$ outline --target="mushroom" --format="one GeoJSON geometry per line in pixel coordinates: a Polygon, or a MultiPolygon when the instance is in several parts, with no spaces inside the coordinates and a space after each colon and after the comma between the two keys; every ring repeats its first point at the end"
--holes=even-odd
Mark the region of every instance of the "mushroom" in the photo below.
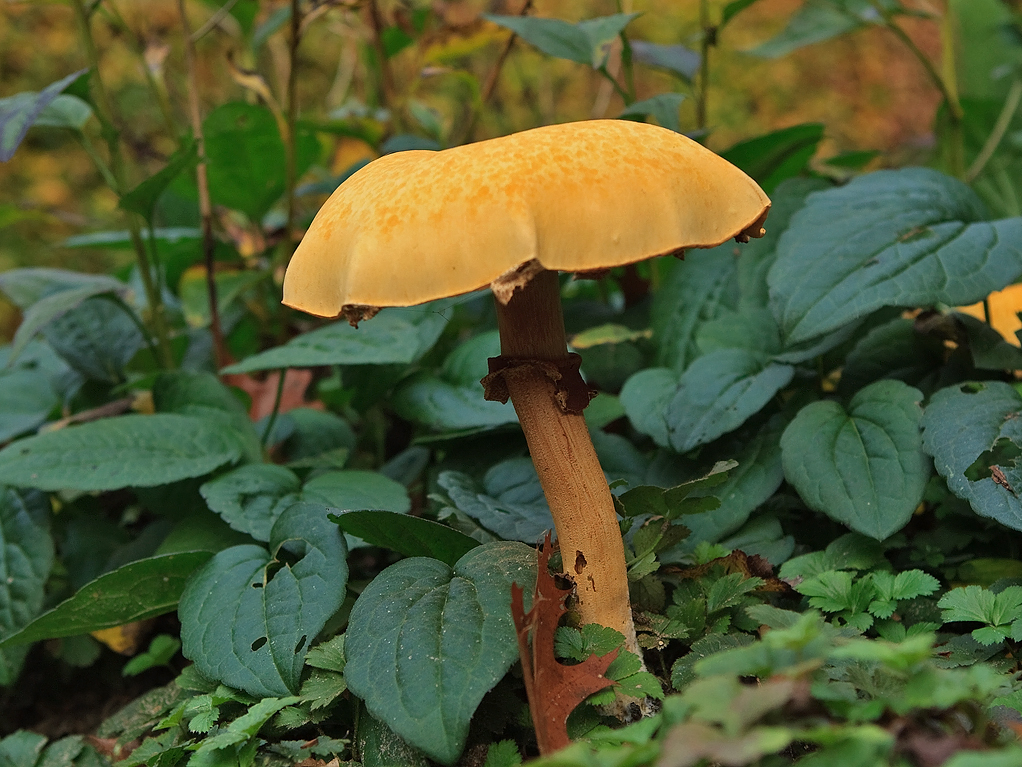
{"type": "Polygon", "coordinates": [[[584,275],[693,247],[713,247],[733,238],[743,242],[759,236],[771,202],[758,185],[740,170],[685,136],[648,124],[616,120],[595,120],[544,127],[442,151],[404,151],[372,161],[338,188],[320,210],[288,266],[283,287],[283,304],[323,317],[345,316],[354,325],[386,306],[409,306],[490,286],[496,301],[502,356],[490,360],[490,373],[483,381],[487,398],[513,402],[554,520],[565,571],[576,582],[580,622],[610,626],[625,635],[627,649],[640,655],[630,609],[624,549],[615,507],[582,413],[593,394],[579,374],[579,356],[567,352],[557,271],[584,275]]]}

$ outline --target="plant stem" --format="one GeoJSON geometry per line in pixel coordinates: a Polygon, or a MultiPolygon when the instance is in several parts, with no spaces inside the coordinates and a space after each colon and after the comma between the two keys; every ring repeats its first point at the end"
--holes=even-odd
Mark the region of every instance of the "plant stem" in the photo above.
{"type": "Polygon", "coordinates": [[[218,369],[229,363],[229,357],[223,335],[219,313],[218,294],[215,276],[215,245],[212,222],[212,209],[208,183],[207,164],[198,93],[195,41],[191,33],[184,0],[178,0],[178,8],[184,37],[190,122],[196,143],[198,160],[196,167],[196,175],[202,235],[202,247],[206,276],[206,283],[210,314],[210,324],[215,362],[218,369]]]}
{"type": "Polygon", "coordinates": [[[700,58],[699,86],[697,91],[696,114],[696,122],[698,130],[704,130],[707,123],[707,110],[710,72],[709,65],[709,57],[711,49],[715,43],[716,29],[710,22],[709,15],[709,5],[708,0],[700,0],[700,25],[702,30],[700,58]]]}
{"type": "MultiPolygon", "coordinates": [[[[109,159],[110,176],[114,182],[113,191],[121,198],[127,190],[124,158],[120,144],[120,134],[113,122],[112,103],[103,82],[99,68],[99,57],[91,31],[90,14],[83,0],[71,0],[90,67],[95,106],[95,113],[101,125],[101,134],[107,143],[109,159]]],[[[150,261],[141,233],[136,214],[127,213],[127,221],[130,235],[149,307],[150,320],[156,335],[159,352],[158,359],[165,369],[173,369],[174,361],[169,341],[169,331],[165,320],[161,295],[153,279],[150,261]]]]}
{"type": "Polygon", "coordinates": [[[381,75],[380,90],[381,107],[391,110],[391,117],[395,130],[399,130],[400,118],[396,101],[394,78],[382,39],[383,28],[383,21],[377,0],[368,0],[366,5],[372,33],[372,45],[377,57],[381,75]]]}
{"type": "Polygon", "coordinates": [[[296,139],[296,128],[298,113],[298,96],[297,92],[298,72],[298,50],[301,39],[302,16],[299,0],[291,0],[291,16],[289,46],[289,65],[286,112],[287,135],[283,137],[285,145],[286,167],[286,188],[285,193],[287,209],[283,240],[279,257],[281,263],[285,263],[289,260],[294,248],[295,204],[295,191],[297,180],[296,139]]]}
{"type": "Polygon", "coordinates": [[[279,379],[277,384],[273,406],[271,413],[268,418],[264,431],[261,437],[261,445],[265,451],[268,441],[271,435],[278,416],[286,377],[287,369],[282,369],[278,371],[279,379]]]}
{"type": "Polygon", "coordinates": [[[615,91],[622,99],[626,107],[629,106],[632,102],[628,92],[621,86],[616,79],[607,69],[606,64],[597,70],[606,80],[610,82],[615,91]]]}
{"type": "Polygon", "coordinates": [[[978,155],[965,174],[964,180],[969,183],[975,180],[982,172],[996,151],[1007,131],[1022,99],[1022,80],[1014,79],[1001,111],[991,132],[978,155]]]}

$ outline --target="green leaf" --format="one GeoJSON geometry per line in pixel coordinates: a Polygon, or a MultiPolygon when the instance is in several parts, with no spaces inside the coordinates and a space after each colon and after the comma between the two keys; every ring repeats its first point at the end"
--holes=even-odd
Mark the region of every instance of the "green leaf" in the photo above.
{"type": "Polygon", "coordinates": [[[134,676],[155,667],[168,665],[171,659],[175,656],[181,645],[179,640],[166,634],[160,634],[153,638],[147,650],[131,658],[122,669],[123,676],[134,676]]]}
{"type": "Polygon", "coordinates": [[[11,347],[0,347],[0,442],[6,442],[42,424],[50,413],[76,391],[81,382],[77,375],[45,344],[31,342],[14,363],[11,356],[11,347]]]}
{"type": "Polygon", "coordinates": [[[259,541],[268,542],[273,524],[283,511],[300,499],[300,479],[287,468],[271,464],[250,464],[233,470],[201,486],[199,491],[211,510],[217,513],[234,529],[248,534],[259,541]]]}
{"type": "Polygon", "coordinates": [[[71,597],[37,618],[22,630],[4,640],[3,645],[19,644],[54,638],[66,637],[114,627],[173,611],[189,576],[211,557],[209,552],[184,552],[138,560],[105,574],[85,585],[71,597]]]}
{"type": "Polygon", "coordinates": [[[946,623],[953,622],[972,622],[991,623],[994,611],[995,593],[976,585],[952,589],[939,599],[938,605],[942,610],[941,620],[946,623]]]}
{"type": "Polygon", "coordinates": [[[653,117],[660,126],[681,133],[682,131],[679,112],[681,104],[686,98],[684,94],[676,93],[663,93],[650,98],[630,104],[620,113],[619,118],[635,119],[653,117]]]}
{"type": "Polygon", "coordinates": [[[930,169],[913,168],[894,171],[882,171],[858,177],[847,185],[811,195],[805,207],[794,215],[779,244],[779,255],[768,276],[772,309],[788,345],[830,333],[885,306],[968,305],[1013,282],[1022,272],[1022,217],[987,223],[982,203],[965,184],[930,169]]]}
{"type": "Polygon", "coordinates": [[[926,337],[916,332],[913,320],[900,317],[872,329],[858,340],[845,359],[838,390],[848,396],[875,381],[886,378],[900,380],[912,386],[919,385],[944,363],[945,348],[939,339],[926,337]]]}
{"type": "Polygon", "coordinates": [[[297,503],[285,511],[274,524],[270,538],[271,553],[259,546],[236,546],[219,553],[191,578],[179,604],[184,656],[193,661],[203,675],[260,697],[282,695],[299,690],[301,673],[308,647],[328,620],[340,607],[347,588],[347,550],[338,528],[327,519],[327,508],[312,503],[297,503]]]}
{"type": "Polygon", "coordinates": [[[742,604],[742,597],[762,585],[763,581],[761,578],[751,577],[747,578],[741,573],[733,573],[723,576],[714,582],[707,593],[707,613],[710,614],[742,604]]]}
{"type": "MultiPolygon", "coordinates": [[[[31,303],[24,316],[15,334],[9,360],[15,360],[30,341],[51,323],[77,308],[89,299],[102,294],[112,293],[124,295],[128,290],[127,286],[115,280],[98,280],[88,284],[52,293],[31,303]]],[[[0,285],[7,292],[5,284],[0,281],[0,285]]]]}
{"type": "Polygon", "coordinates": [[[764,364],[751,352],[739,349],[722,349],[698,358],[682,375],[665,415],[671,446],[679,452],[687,452],[741,426],[747,419],[762,409],[793,378],[794,370],[791,366],[772,363],[764,364]]]}
{"type": "Polygon", "coordinates": [[[473,713],[487,691],[493,687],[518,657],[517,641],[510,611],[510,586],[515,581],[530,595],[534,586],[536,562],[534,550],[519,543],[499,542],[474,548],[452,568],[434,559],[414,558],[400,561],[376,577],[361,594],[351,613],[345,646],[347,661],[345,673],[351,691],[365,701],[368,709],[407,741],[443,764],[454,764],[463,749],[473,713]]]}
{"type": "Polygon", "coordinates": [[[1017,416],[1022,410],[1022,396],[1011,386],[1003,382],[989,381],[980,383],[969,383],[943,388],[931,398],[922,419],[924,448],[934,459],[935,467],[955,495],[968,501],[977,514],[993,519],[1013,529],[1022,529],[1022,506],[1014,488],[1022,488],[1022,471],[1013,457],[1022,446],[1022,424],[1017,416]],[[995,483],[992,478],[992,467],[999,465],[1013,491],[995,483]]]}
{"type": "Polygon", "coordinates": [[[956,322],[965,327],[968,343],[968,347],[974,366],[980,370],[993,370],[998,371],[1022,369],[1022,351],[1017,345],[1006,342],[999,332],[984,321],[968,315],[956,312],[952,315],[956,322]]]}
{"type": "Polygon", "coordinates": [[[630,22],[641,14],[635,13],[626,14],[621,13],[587,20],[573,24],[560,19],[482,14],[483,18],[511,31],[547,55],[572,61],[599,69],[606,63],[612,43],[630,22]]]}
{"type": "Polygon", "coordinates": [[[923,394],[901,382],[884,380],[874,383],[859,392],[850,400],[848,410],[835,401],[815,402],[803,408],[785,431],[781,439],[782,458],[785,475],[809,507],[863,534],[882,541],[905,525],[920,502],[930,474],[930,464],[922,450],[919,403],[923,394]]]}
{"type": "Polygon", "coordinates": [[[0,740],[0,767],[35,767],[47,741],[46,736],[19,730],[14,733],[0,740]]]}
{"type": "MultiPolygon", "coordinates": [[[[109,383],[121,383],[125,378],[125,368],[137,351],[143,347],[145,340],[131,309],[111,295],[101,295],[87,299],[49,322],[42,331],[47,343],[72,367],[88,378],[109,383]]],[[[50,299],[43,299],[34,308],[50,299]]]]}
{"type": "Polygon", "coordinates": [[[637,40],[630,40],[629,44],[632,51],[633,60],[648,66],[666,70],[678,76],[687,83],[691,83],[700,67],[701,57],[698,52],[680,44],[666,45],[637,40]]]}
{"type": "Polygon", "coordinates": [[[620,401],[631,424],[639,432],[652,438],[656,444],[666,448],[670,445],[670,441],[665,413],[677,389],[678,383],[678,374],[669,368],[656,367],[643,370],[631,376],[625,383],[620,394],[620,401]]]}
{"type": "MultiPolygon", "coordinates": [[[[828,40],[871,24],[883,23],[882,17],[868,0],[806,0],[802,7],[792,16],[784,30],[773,38],[751,50],[751,54],[767,58],[778,58],[803,47],[828,40]]],[[[882,4],[888,8],[897,7],[897,2],[886,0],[882,4]]]]}
{"type": "Polygon", "coordinates": [[[513,740],[503,740],[502,741],[491,743],[488,748],[486,758],[482,767],[516,767],[522,763],[522,757],[517,745],[513,740]]]}
{"type": "Polygon", "coordinates": [[[35,267],[15,269],[0,273],[0,288],[15,305],[24,312],[37,302],[51,295],[66,291],[90,287],[97,288],[93,295],[103,292],[121,293],[127,290],[127,286],[119,280],[105,275],[95,275],[54,268],[35,267]]]}
{"type": "Polygon", "coordinates": [[[695,341],[696,331],[701,324],[721,314],[724,309],[732,308],[738,303],[735,256],[742,252],[729,243],[712,249],[688,251],[684,260],[672,264],[662,287],[654,294],[651,315],[651,325],[658,348],[657,365],[674,369],[679,374],[700,354],[695,341]]]}
{"type": "Polygon", "coordinates": [[[183,371],[161,372],[154,383],[152,391],[155,408],[160,413],[171,413],[200,418],[211,425],[219,424],[224,434],[237,444],[245,460],[257,462],[262,460],[262,448],[259,435],[249,418],[246,404],[230,389],[211,373],[183,371]]]}
{"type": "Polygon", "coordinates": [[[43,110],[74,82],[89,70],[81,69],[51,84],[38,93],[24,92],[0,100],[0,162],[9,161],[29,129],[43,110]]]}
{"type": "Polygon", "coordinates": [[[282,415],[294,424],[295,430],[285,441],[283,447],[289,460],[293,462],[316,458],[326,453],[343,449],[350,451],[355,448],[357,439],[350,425],[343,419],[333,413],[309,408],[295,408],[282,415]]]}
{"type": "Polygon", "coordinates": [[[358,470],[345,470],[321,473],[304,484],[302,491],[303,500],[319,503],[341,510],[382,510],[401,513],[410,511],[411,503],[406,487],[377,472],[358,470]]]}
{"type": "Polygon", "coordinates": [[[338,515],[330,515],[331,520],[335,522],[348,534],[364,541],[370,545],[383,547],[407,556],[422,556],[434,558],[452,566],[469,551],[480,543],[460,532],[442,524],[426,519],[388,511],[367,510],[363,511],[351,511],[338,515]]]}
{"type": "MultiPolygon", "coordinates": [[[[5,640],[23,630],[38,614],[44,605],[45,585],[54,561],[54,544],[50,534],[50,507],[48,497],[36,491],[23,492],[0,486],[0,640],[5,640]]],[[[21,662],[19,652],[11,653],[0,650],[0,685],[12,684],[21,662]]]]}
{"type": "Polygon", "coordinates": [[[378,315],[354,328],[342,320],[296,337],[284,345],[267,350],[226,368],[221,372],[232,374],[295,367],[312,367],[336,365],[407,364],[415,361],[433,347],[448,321],[440,312],[448,306],[449,302],[435,302],[427,305],[408,308],[390,308],[382,310],[378,315]]]}
{"type": "Polygon", "coordinates": [[[133,487],[151,487],[207,474],[224,464],[238,460],[241,452],[236,440],[219,426],[193,417],[171,414],[127,415],[83,424],[19,440],[0,450],[0,482],[46,490],[72,489],[86,491],[99,491],[133,487]]]}
{"type": "MultiPolygon", "coordinates": [[[[69,237],[60,244],[63,248],[102,248],[127,249],[132,247],[131,234],[128,230],[95,232],[69,237]]],[[[198,241],[202,238],[201,229],[190,227],[157,227],[154,231],[154,238],[157,243],[171,245],[186,244],[192,241],[198,241]]]]}
{"type": "Polygon", "coordinates": [[[721,156],[744,171],[758,182],[765,192],[771,194],[782,181],[799,175],[806,169],[824,135],[825,126],[821,123],[808,123],[781,129],[768,134],[743,141],[720,153],[721,156]]]}
{"type": "Polygon", "coordinates": [[[159,198],[174,179],[185,170],[189,170],[198,163],[197,143],[192,139],[167,159],[167,164],[160,170],[123,195],[117,205],[121,209],[139,214],[148,222],[152,221],[153,213],[159,198]]]}
{"type": "Polygon", "coordinates": [[[63,128],[80,132],[93,115],[92,107],[84,100],[73,95],[64,93],[58,96],[40,112],[32,125],[39,127],[63,128]]]}
{"type": "MultiPolygon", "coordinates": [[[[233,102],[221,105],[211,112],[203,122],[210,194],[213,203],[244,212],[252,220],[259,221],[286,190],[286,161],[285,150],[272,112],[264,106],[233,102]]],[[[318,142],[313,134],[300,130],[296,134],[296,176],[300,177],[309,167],[319,153],[318,142]]]]}
{"type": "Polygon", "coordinates": [[[437,481],[457,508],[505,540],[515,540],[533,544],[541,539],[546,530],[554,529],[552,517],[533,465],[530,458],[516,458],[503,461],[490,468],[483,477],[482,488],[471,476],[455,471],[442,471],[437,481]]]}
{"type": "Polygon", "coordinates": [[[733,0],[726,4],[722,10],[721,21],[718,26],[718,30],[724,28],[737,14],[759,1],[757,0],[733,0]]]}
{"type": "MultiPolygon", "coordinates": [[[[197,755],[207,755],[211,752],[244,743],[255,737],[261,728],[281,709],[299,702],[300,698],[293,696],[278,698],[266,697],[251,707],[248,711],[211,737],[204,739],[196,752],[197,755]]],[[[237,756],[233,756],[232,764],[237,764],[237,756]]]]}
{"type": "Polygon", "coordinates": [[[554,649],[555,655],[559,658],[583,662],[591,656],[604,656],[621,647],[625,641],[622,633],[614,629],[596,624],[586,624],[579,628],[568,626],[561,626],[556,629],[554,649]]]}
{"type": "Polygon", "coordinates": [[[428,372],[423,372],[411,377],[400,384],[390,401],[396,413],[407,420],[423,425],[435,431],[442,432],[481,427],[494,427],[518,422],[517,416],[511,404],[484,400],[482,387],[477,382],[472,386],[461,386],[449,383],[428,372]]]}

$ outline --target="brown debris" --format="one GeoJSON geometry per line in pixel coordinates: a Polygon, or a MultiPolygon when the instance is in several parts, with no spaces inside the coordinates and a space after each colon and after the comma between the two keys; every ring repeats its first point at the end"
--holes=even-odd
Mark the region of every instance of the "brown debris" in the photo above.
{"type": "Polygon", "coordinates": [[[591,656],[580,664],[569,666],[558,663],[554,653],[554,639],[559,619],[566,613],[565,600],[572,591],[559,588],[549,570],[548,562],[553,545],[548,530],[542,550],[538,554],[538,573],[532,609],[525,613],[522,589],[516,584],[512,585],[511,606],[520,652],[526,690],[540,753],[546,755],[568,745],[567,718],[578,705],[592,694],[615,684],[603,675],[618,653],[617,649],[602,657],[591,656]]]}
{"type": "Polygon", "coordinates": [[[728,555],[710,561],[704,564],[689,568],[665,567],[662,571],[674,573],[684,578],[697,578],[704,575],[717,565],[723,565],[726,574],[741,572],[746,578],[757,577],[761,578],[765,582],[755,591],[766,592],[790,592],[791,588],[789,584],[773,576],[773,569],[769,562],[764,558],[758,555],[750,556],[740,550],[735,550],[728,555]]]}

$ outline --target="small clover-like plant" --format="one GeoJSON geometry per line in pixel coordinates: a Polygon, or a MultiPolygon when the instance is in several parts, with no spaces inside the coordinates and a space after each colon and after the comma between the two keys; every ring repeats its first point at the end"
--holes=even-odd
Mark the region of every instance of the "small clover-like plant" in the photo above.
{"type": "Polygon", "coordinates": [[[953,589],[945,594],[937,604],[943,609],[942,618],[945,623],[960,622],[976,622],[986,624],[972,631],[971,636],[979,643],[985,645],[995,645],[1007,640],[1022,641],[1022,586],[1010,586],[998,592],[975,585],[953,589]]]}

